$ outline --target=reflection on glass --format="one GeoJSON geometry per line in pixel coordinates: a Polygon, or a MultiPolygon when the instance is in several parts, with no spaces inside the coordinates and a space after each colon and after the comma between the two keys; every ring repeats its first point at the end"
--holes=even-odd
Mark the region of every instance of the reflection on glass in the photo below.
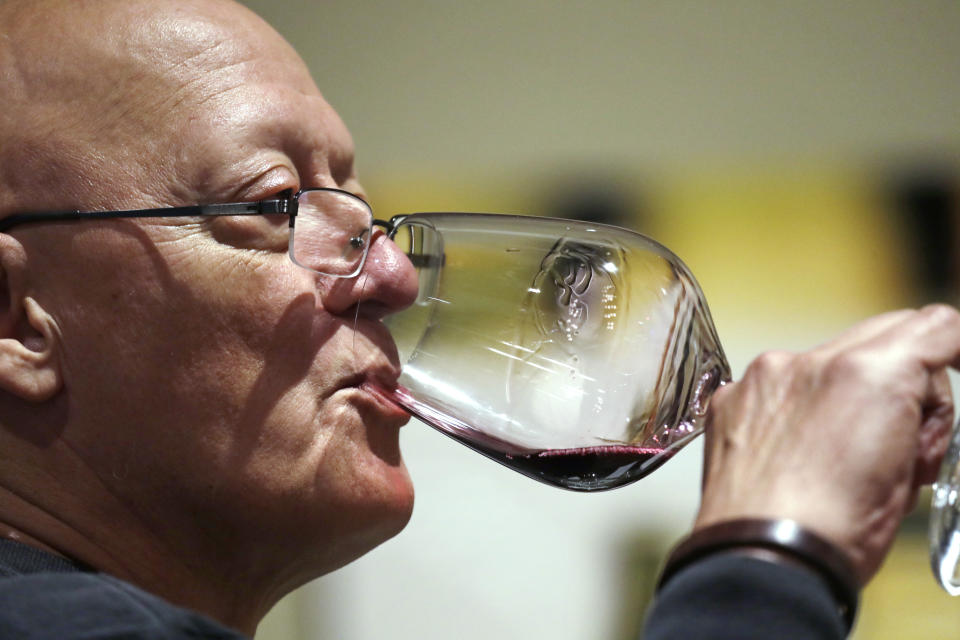
{"type": "Polygon", "coordinates": [[[399,348],[403,370],[399,388],[384,391],[424,421],[474,449],[530,477],[565,488],[587,491],[618,487],[647,475],[701,430],[708,395],[731,375],[699,287],[685,266],[670,251],[644,236],[616,227],[545,218],[453,213],[407,215],[399,221],[392,236],[419,269],[420,295],[413,307],[386,320],[399,348]]]}

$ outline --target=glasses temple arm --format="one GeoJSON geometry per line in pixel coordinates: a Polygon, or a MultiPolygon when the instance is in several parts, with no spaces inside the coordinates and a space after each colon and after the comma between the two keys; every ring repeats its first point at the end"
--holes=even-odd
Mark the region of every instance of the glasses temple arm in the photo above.
{"type": "Polygon", "coordinates": [[[281,198],[255,202],[224,204],[198,205],[162,208],[115,211],[65,211],[16,214],[0,219],[0,233],[15,226],[30,223],[98,219],[209,216],[252,215],[295,213],[296,206],[290,207],[290,200],[281,198]]]}

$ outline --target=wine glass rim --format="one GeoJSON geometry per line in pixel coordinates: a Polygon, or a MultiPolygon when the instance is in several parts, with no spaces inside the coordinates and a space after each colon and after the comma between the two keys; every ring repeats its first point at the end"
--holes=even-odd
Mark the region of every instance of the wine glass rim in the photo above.
{"type": "Polygon", "coordinates": [[[647,235],[626,227],[611,224],[573,219],[528,214],[439,210],[396,214],[390,218],[390,225],[395,228],[401,224],[421,221],[428,222],[432,219],[453,218],[478,218],[512,220],[520,222],[541,222],[567,226],[568,231],[576,230],[588,233],[606,229],[624,232],[643,239],[659,248],[671,256],[682,262],[673,251],[658,241],[647,235]]]}

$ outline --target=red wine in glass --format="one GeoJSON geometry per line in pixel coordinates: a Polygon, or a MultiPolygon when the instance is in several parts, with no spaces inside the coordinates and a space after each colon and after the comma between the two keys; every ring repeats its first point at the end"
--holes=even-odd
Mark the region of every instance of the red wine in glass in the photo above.
{"type": "Polygon", "coordinates": [[[479,452],[522,474],[547,484],[567,489],[589,492],[616,488],[640,479],[653,471],[669,458],[672,451],[638,446],[613,445],[568,449],[549,449],[520,454],[510,454],[473,447],[479,452]]]}
{"type": "Polygon", "coordinates": [[[613,489],[636,481],[654,471],[678,450],[679,446],[667,449],[618,443],[607,445],[558,449],[523,449],[477,430],[448,415],[418,402],[401,386],[391,393],[378,389],[373,390],[387,396],[422,421],[481,454],[528,477],[553,486],[576,491],[589,492],[613,489]]]}

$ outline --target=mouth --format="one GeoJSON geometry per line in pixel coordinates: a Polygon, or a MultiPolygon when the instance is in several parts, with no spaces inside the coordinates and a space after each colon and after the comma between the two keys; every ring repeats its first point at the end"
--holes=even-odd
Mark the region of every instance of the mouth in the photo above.
{"type": "Polygon", "coordinates": [[[355,385],[351,385],[369,398],[379,412],[387,418],[393,420],[400,419],[404,423],[410,419],[411,414],[393,399],[393,391],[396,386],[395,382],[391,384],[386,384],[378,380],[363,376],[355,385]]]}

